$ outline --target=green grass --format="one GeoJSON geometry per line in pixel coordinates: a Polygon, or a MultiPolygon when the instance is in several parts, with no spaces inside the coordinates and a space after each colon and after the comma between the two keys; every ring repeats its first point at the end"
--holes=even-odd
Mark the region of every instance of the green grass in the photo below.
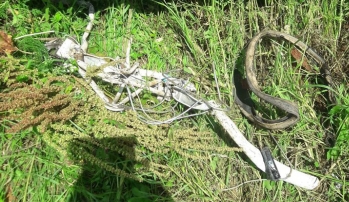
{"type": "MultiPolygon", "coordinates": [[[[101,56],[124,57],[127,40],[132,36],[131,60],[140,62],[143,68],[166,72],[175,69],[184,70],[199,91],[200,96],[221,101],[231,107],[230,116],[250,141],[257,145],[266,145],[270,147],[275,158],[287,164],[281,151],[285,153],[295,168],[318,176],[321,180],[320,188],[312,191],[307,191],[283,182],[260,181],[250,182],[230,190],[224,190],[248,181],[266,177],[239,153],[227,148],[234,147],[234,143],[228,138],[212,117],[206,115],[176,122],[168,126],[147,126],[138,123],[133,116],[126,113],[114,114],[106,111],[96,97],[86,88],[79,84],[73,73],[68,74],[69,82],[56,82],[55,85],[62,87],[61,94],[73,96],[87,110],[68,121],[52,124],[44,133],[39,125],[14,133],[4,132],[19,120],[9,120],[10,115],[23,113],[26,109],[18,109],[11,111],[0,111],[0,146],[2,154],[0,158],[0,201],[106,201],[345,201],[349,200],[348,163],[348,106],[347,79],[349,70],[347,66],[349,37],[347,33],[349,14],[349,3],[343,0],[333,1],[265,0],[262,7],[255,1],[200,1],[196,2],[168,1],[162,3],[151,1],[110,1],[96,3],[96,22],[89,38],[89,53],[101,56]],[[289,44],[276,40],[263,40],[256,51],[257,77],[263,91],[269,94],[296,102],[300,107],[301,121],[289,130],[270,131],[256,127],[240,114],[233,103],[232,92],[232,73],[235,68],[243,70],[241,56],[248,40],[265,28],[288,32],[311,46],[327,60],[337,84],[334,88],[338,104],[331,108],[319,107],[324,101],[320,92],[325,89],[315,74],[304,71],[291,57],[289,44]],[[329,125],[335,135],[330,146],[326,140],[329,136],[326,130],[329,125]],[[132,176],[107,171],[108,165],[132,176]],[[138,158],[151,163],[151,168],[141,166],[138,158]],[[87,154],[97,157],[103,162],[88,161],[87,154]],[[124,144],[117,142],[127,142],[127,135],[132,135],[136,139],[124,144]],[[220,96],[215,82],[213,67],[217,75],[220,96]],[[128,149],[128,156],[120,155],[120,149],[128,149]],[[77,85],[80,91],[76,95],[72,85],[77,85]],[[277,139],[278,147],[270,136],[270,132],[277,139]],[[108,147],[108,142],[115,143],[114,147],[108,147]],[[188,135],[183,134],[190,129],[194,130],[188,135]],[[139,182],[133,178],[144,180],[139,182]]],[[[56,36],[74,35],[79,41],[87,23],[86,10],[43,1],[35,5],[34,1],[10,1],[0,2],[0,29],[15,37],[54,29],[56,36]]],[[[21,72],[12,82],[27,83],[42,89],[49,78],[66,74],[60,63],[47,57],[44,52],[38,56],[18,52],[10,56],[0,56],[0,93],[9,93],[7,72],[21,72]]],[[[263,116],[275,118],[283,114],[279,111],[253,97],[258,106],[258,110],[263,116]]],[[[15,44],[24,51],[30,52],[39,48],[41,42],[18,40],[15,44]]],[[[7,102],[0,98],[1,105],[7,102]]]]}

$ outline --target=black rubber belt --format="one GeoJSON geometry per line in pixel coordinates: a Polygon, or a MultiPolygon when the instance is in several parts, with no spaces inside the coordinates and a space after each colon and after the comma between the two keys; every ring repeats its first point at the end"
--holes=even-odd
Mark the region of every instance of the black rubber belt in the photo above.
{"type": "MultiPolygon", "coordinates": [[[[254,64],[255,50],[259,41],[264,37],[278,38],[287,41],[292,44],[293,44],[302,51],[306,53],[314,59],[321,67],[321,74],[324,78],[328,86],[332,86],[332,80],[326,63],[323,58],[304,43],[293,36],[281,32],[266,30],[261,32],[252,38],[246,50],[245,65],[246,76],[248,87],[253,93],[261,99],[282,110],[288,113],[287,115],[281,118],[274,120],[267,119],[259,116],[254,109],[252,100],[248,91],[242,87],[241,80],[241,76],[236,69],[234,73],[234,81],[235,85],[234,94],[234,98],[241,111],[249,120],[262,127],[270,129],[283,129],[292,126],[298,122],[300,116],[297,104],[290,101],[268,95],[262,92],[257,82],[256,76],[253,70],[254,64]]],[[[329,100],[334,104],[335,99],[330,91],[328,91],[329,100]]]]}

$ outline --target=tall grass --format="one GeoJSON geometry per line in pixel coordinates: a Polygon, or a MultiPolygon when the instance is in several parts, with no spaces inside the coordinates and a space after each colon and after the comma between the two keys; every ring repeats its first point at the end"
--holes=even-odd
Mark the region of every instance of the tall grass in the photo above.
{"type": "MultiPolygon", "coordinates": [[[[348,101],[345,80],[348,51],[337,41],[347,42],[346,33],[349,5],[345,0],[325,1],[274,0],[258,1],[186,1],[146,2],[132,1],[96,2],[96,21],[89,39],[89,53],[101,56],[123,57],[125,53],[125,41],[132,37],[133,41],[131,52],[132,61],[139,61],[144,68],[165,72],[176,69],[184,70],[196,86],[201,97],[215,100],[229,107],[229,115],[254,145],[269,145],[275,158],[287,163],[282,154],[284,152],[295,168],[318,176],[321,180],[321,186],[313,191],[307,191],[286,183],[263,180],[266,176],[258,170],[242,155],[233,151],[234,143],[226,137],[224,131],[209,115],[181,121],[168,126],[157,127],[142,125],[133,126],[127,125],[136,119],[130,115],[108,113],[89,90],[73,73],[68,73],[68,82],[54,82],[61,94],[70,95],[83,104],[81,109],[92,109],[69,120],[50,124],[45,134],[36,125],[12,134],[6,131],[20,120],[11,120],[9,115],[25,113],[23,108],[0,112],[0,142],[2,155],[0,159],[0,200],[27,201],[234,201],[347,201],[349,196],[347,169],[348,165],[348,101]],[[256,127],[240,114],[233,103],[232,90],[232,74],[235,69],[244,70],[243,54],[249,39],[264,28],[287,32],[306,42],[327,60],[338,84],[334,89],[339,102],[335,107],[327,106],[320,92],[326,90],[316,84],[317,78],[315,74],[304,71],[290,55],[291,45],[275,40],[263,40],[256,51],[257,77],[264,92],[296,102],[300,106],[301,120],[293,128],[281,131],[269,131],[256,127]],[[98,143],[126,141],[115,133],[137,131],[132,159],[143,158],[157,165],[156,169],[143,171],[140,165],[116,152],[118,148],[109,149],[98,147],[85,139],[78,144],[90,154],[104,160],[105,164],[142,178],[145,182],[139,182],[124,175],[118,175],[90,162],[71,151],[82,151],[73,146],[74,134],[93,135],[98,143]],[[334,146],[327,143],[326,118],[333,125],[335,136],[334,146]],[[178,140],[189,147],[173,147],[178,140]],[[330,110],[328,114],[320,112],[316,109],[330,110]],[[190,131],[190,140],[182,131],[190,131]],[[115,128],[114,132],[104,132],[110,128],[115,128]],[[70,140],[73,144],[58,144],[70,140]],[[144,131],[154,131],[145,136],[144,131]],[[97,124],[103,124],[103,128],[97,128],[97,124]],[[269,133],[277,140],[277,146],[269,133]],[[248,181],[243,186],[235,186],[248,181]],[[78,86],[78,92],[72,87],[78,86]]],[[[3,1],[0,5],[0,29],[16,37],[31,33],[53,30],[57,36],[73,36],[80,38],[87,22],[85,9],[43,1],[36,5],[31,1],[3,1]]],[[[17,72],[30,78],[22,82],[39,89],[52,77],[67,74],[59,61],[50,59],[44,53],[40,58],[43,62],[33,55],[19,53],[0,57],[0,94],[11,92],[8,82],[9,75],[17,72]]],[[[283,113],[253,97],[262,116],[274,118],[283,113]]],[[[33,48],[27,47],[26,52],[34,52],[33,48]]],[[[1,96],[0,102],[5,102],[1,96]]]]}

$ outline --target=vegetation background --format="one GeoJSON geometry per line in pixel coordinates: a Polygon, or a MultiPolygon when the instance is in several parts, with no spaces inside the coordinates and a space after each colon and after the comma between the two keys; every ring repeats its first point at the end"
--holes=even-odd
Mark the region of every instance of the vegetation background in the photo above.
{"type": "MultiPolygon", "coordinates": [[[[92,1],[96,10],[94,26],[89,38],[89,53],[101,56],[124,57],[127,39],[133,38],[131,57],[133,62],[138,61],[145,68],[164,72],[179,69],[185,71],[183,75],[195,83],[200,96],[224,103],[230,108],[229,115],[253,145],[270,147],[275,158],[300,170],[320,177],[321,184],[316,190],[308,191],[280,181],[263,180],[266,176],[251,164],[228,137],[212,116],[204,115],[157,126],[146,125],[137,119],[137,115],[131,112],[115,113],[107,111],[85,82],[73,71],[67,71],[62,60],[50,57],[43,44],[47,38],[72,36],[79,40],[87,24],[87,9],[79,6],[75,1],[59,1],[1,0],[0,5],[0,175],[0,201],[349,201],[348,177],[349,133],[348,61],[349,57],[349,2],[344,0],[321,1],[317,0],[284,0],[246,1],[238,0],[176,1],[116,0],[92,1]],[[240,114],[233,102],[232,91],[232,74],[234,70],[244,71],[243,51],[251,37],[265,29],[282,31],[295,36],[304,41],[325,58],[329,65],[336,85],[332,90],[322,85],[315,62],[308,60],[314,71],[310,72],[304,69],[304,58],[291,57],[292,46],[277,40],[262,41],[256,52],[257,76],[264,92],[296,102],[300,106],[301,120],[293,128],[280,131],[269,131],[255,126],[240,114]],[[337,100],[337,105],[330,105],[320,92],[334,90],[337,100]],[[55,32],[38,36],[18,38],[26,35],[51,30],[55,32]],[[220,95],[213,78],[216,71],[220,95]],[[14,44],[10,45],[8,36],[12,36],[14,44]],[[14,49],[6,51],[4,44],[14,49]]],[[[275,118],[282,116],[282,112],[253,98],[264,117],[275,118]]],[[[106,92],[118,90],[100,82],[106,92]]],[[[147,103],[151,96],[145,94],[143,102],[147,103]]]]}

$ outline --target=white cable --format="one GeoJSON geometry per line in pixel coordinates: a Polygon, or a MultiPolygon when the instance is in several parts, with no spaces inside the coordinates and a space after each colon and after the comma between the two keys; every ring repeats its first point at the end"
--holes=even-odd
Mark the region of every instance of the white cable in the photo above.
{"type": "MultiPolygon", "coordinates": [[[[239,130],[233,121],[222,111],[217,110],[213,110],[212,113],[218,120],[220,124],[227,132],[234,141],[239,147],[243,149],[243,151],[256,166],[265,173],[265,164],[262,156],[260,150],[250,143],[239,130]]],[[[287,182],[306,189],[311,190],[315,189],[320,183],[318,178],[314,176],[307,174],[291,168],[275,160],[275,163],[280,174],[281,178],[280,180],[287,182]],[[292,170],[292,172],[289,171],[292,170]]],[[[210,103],[214,106],[216,104],[213,102],[210,103]]]]}

